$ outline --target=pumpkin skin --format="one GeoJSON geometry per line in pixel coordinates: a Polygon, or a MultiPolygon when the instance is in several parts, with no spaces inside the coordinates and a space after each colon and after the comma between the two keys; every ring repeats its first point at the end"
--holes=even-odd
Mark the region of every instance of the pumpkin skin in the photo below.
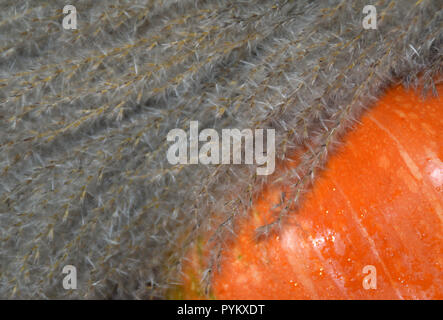
{"type": "MultiPolygon", "coordinates": [[[[280,232],[261,241],[255,239],[256,228],[270,219],[280,201],[284,186],[267,186],[251,209],[250,214],[236,223],[237,236],[223,251],[219,271],[214,273],[212,279],[212,297],[219,299],[443,299],[443,148],[442,144],[443,126],[443,85],[437,87],[439,98],[430,97],[425,100],[412,91],[407,91],[402,87],[391,88],[375,106],[363,115],[358,126],[344,137],[343,144],[330,158],[324,171],[317,178],[312,188],[305,196],[300,208],[291,212],[280,232]],[[376,289],[363,288],[364,269],[367,265],[376,267],[376,289]]],[[[195,249],[190,253],[191,261],[185,269],[184,285],[180,298],[204,298],[195,280],[202,268],[202,249],[195,249]]]]}

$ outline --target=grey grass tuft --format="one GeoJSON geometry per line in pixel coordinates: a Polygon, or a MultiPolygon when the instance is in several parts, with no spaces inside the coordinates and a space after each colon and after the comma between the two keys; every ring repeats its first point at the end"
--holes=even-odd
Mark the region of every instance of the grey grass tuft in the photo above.
{"type": "Polygon", "coordinates": [[[432,94],[435,83],[442,80],[443,62],[443,0],[363,1],[225,1],[149,0],[75,1],[78,17],[78,30],[63,30],[62,25],[64,1],[20,1],[2,0],[0,7],[0,298],[50,299],[55,298],[118,298],[131,299],[164,298],[167,289],[180,281],[182,255],[200,233],[211,231],[217,238],[214,254],[227,237],[235,236],[235,215],[244,214],[254,196],[264,183],[283,178],[296,178],[294,204],[299,201],[340,141],[340,136],[354,125],[363,111],[371,106],[388,86],[399,83],[416,88],[420,80],[426,93],[432,94]],[[166,158],[168,130],[187,127],[190,120],[198,120],[201,128],[272,128],[276,129],[277,157],[283,161],[293,152],[304,150],[299,166],[293,171],[258,177],[254,166],[234,165],[170,165],[166,158]],[[62,267],[69,264],[76,266],[78,274],[78,290],[65,290],[62,286],[62,267]],[[377,6],[377,30],[362,29],[363,7],[368,4],[377,6]],[[216,221],[226,221],[221,227],[216,221]]]}

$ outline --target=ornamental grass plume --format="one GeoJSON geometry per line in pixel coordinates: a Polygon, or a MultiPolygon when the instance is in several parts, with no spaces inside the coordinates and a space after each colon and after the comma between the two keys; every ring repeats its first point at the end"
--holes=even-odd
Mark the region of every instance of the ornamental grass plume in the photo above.
{"type": "Polygon", "coordinates": [[[187,132],[190,121],[198,121],[201,128],[275,129],[277,161],[286,161],[293,152],[301,152],[300,163],[289,173],[299,180],[296,204],[313,182],[342,136],[390,85],[421,86],[424,94],[434,94],[435,83],[443,81],[443,3],[439,0],[376,1],[372,3],[377,9],[377,29],[362,28],[364,1],[331,0],[327,1],[256,1],[142,0],[76,1],[78,29],[65,31],[62,26],[64,1],[22,1],[2,0],[0,6],[0,298],[44,299],[63,298],[133,299],[164,298],[167,290],[179,282],[182,262],[186,251],[202,233],[213,232],[219,245],[213,248],[215,257],[224,240],[233,236],[233,218],[247,211],[252,199],[263,184],[285,178],[278,172],[269,176],[257,176],[255,165],[171,165],[165,158],[169,144],[166,137],[170,129],[181,128],[187,132]],[[65,264],[77,267],[78,285],[77,290],[65,290],[61,284],[65,264]]]}

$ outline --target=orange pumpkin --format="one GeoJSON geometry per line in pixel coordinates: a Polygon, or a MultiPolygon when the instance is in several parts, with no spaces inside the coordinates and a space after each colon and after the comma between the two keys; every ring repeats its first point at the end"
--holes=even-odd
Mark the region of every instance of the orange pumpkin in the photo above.
{"type": "MultiPolygon", "coordinates": [[[[370,111],[364,114],[359,125],[344,137],[343,144],[329,160],[326,168],[317,179],[298,210],[292,212],[279,233],[260,241],[255,238],[256,228],[268,219],[272,208],[279,205],[284,186],[268,186],[253,206],[247,218],[237,222],[237,236],[223,251],[219,272],[214,273],[212,279],[212,296],[219,299],[443,299],[443,109],[443,85],[438,87],[439,97],[424,100],[413,92],[398,86],[389,90],[370,111]]],[[[178,298],[204,298],[203,293],[197,280],[203,267],[203,240],[192,250],[190,263],[185,267],[184,287],[178,298]]]]}

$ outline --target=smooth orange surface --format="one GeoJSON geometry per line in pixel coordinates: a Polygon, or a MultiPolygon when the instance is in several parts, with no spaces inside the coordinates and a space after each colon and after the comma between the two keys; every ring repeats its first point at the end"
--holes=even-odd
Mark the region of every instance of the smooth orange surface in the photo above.
{"type": "MultiPolygon", "coordinates": [[[[330,158],[327,168],[317,180],[303,202],[300,209],[291,213],[280,233],[262,241],[255,241],[254,234],[256,228],[263,224],[263,219],[274,212],[280,201],[284,187],[268,187],[252,207],[249,217],[237,224],[238,238],[223,251],[220,270],[213,275],[212,284],[213,297],[220,299],[443,299],[443,86],[438,86],[440,98],[429,98],[424,101],[412,91],[406,91],[401,87],[392,88],[369,112],[364,114],[359,125],[344,137],[343,144],[335,155],[330,158]],[[376,267],[377,289],[364,290],[362,282],[365,277],[363,269],[367,264],[376,267]]],[[[194,291],[194,295],[185,294],[185,298],[198,298],[194,291]]]]}

